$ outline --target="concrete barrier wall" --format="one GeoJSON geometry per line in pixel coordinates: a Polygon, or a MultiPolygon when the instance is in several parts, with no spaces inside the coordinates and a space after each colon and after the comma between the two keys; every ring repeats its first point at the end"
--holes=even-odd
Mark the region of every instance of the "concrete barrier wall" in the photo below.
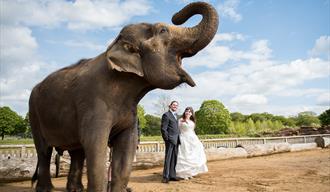
{"type": "MultiPolygon", "coordinates": [[[[299,151],[306,150],[310,150],[319,148],[316,143],[304,143],[292,144],[285,142],[280,143],[254,144],[250,145],[246,144],[242,144],[235,148],[217,147],[212,147],[205,149],[206,156],[208,161],[214,161],[228,159],[253,157],[278,153],[299,151]]],[[[36,167],[37,157],[33,156],[34,157],[8,158],[0,159],[0,182],[4,182],[8,181],[30,179],[32,176],[36,167]]],[[[136,160],[133,164],[133,169],[144,169],[152,167],[159,166],[163,165],[165,153],[163,152],[138,152],[136,156],[136,160]]],[[[67,174],[70,166],[70,159],[69,155],[65,152],[64,156],[61,158],[60,175],[63,176],[67,174]]],[[[52,158],[51,167],[51,172],[53,176],[55,172],[54,158],[52,158]]]]}

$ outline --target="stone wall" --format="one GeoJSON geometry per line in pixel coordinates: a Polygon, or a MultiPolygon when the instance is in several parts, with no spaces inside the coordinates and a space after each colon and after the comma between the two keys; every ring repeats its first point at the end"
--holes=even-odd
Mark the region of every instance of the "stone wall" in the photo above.
{"type": "MultiPolygon", "coordinates": [[[[244,158],[251,157],[274,154],[274,153],[291,152],[305,150],[310,150],[318,148],[317,143],[307,143],[291,144],[284,142],[282,143],[251,144],[239,145],[235,148],[218,147],[209,148],[205,150],[206,155],[208,161],[213,161],[226,159],[239,158],[244,158]]],[[[37,161],[37,157],[34,156],[29,158],[27,157],[20,158],[18,157],[11,157],[4,159],[0,159],[0,182],[5,182],[9,181],[31,179],[36,167],[37,161]]],[[[137,152],[136,159],[133,163],[133,169],[144,169],[163,165],[163,160],[165,155],[164,152],[137,152]]],[[[68,172],[70,165],[70,158],[67,152],[64,152],[64,154],[61,158],[60,169],[60,176],[64,176],[68,174],[68,172]]],[[[56,158],[52,157],[51,162],[51,175],[55,177],[55,159],[56,158]]],[[[108,167],[110,163],[106,162],[106,166],[108,167]]],[[[86,168],[84,168],[84,172],[86,172],[86,168]]],[[[104,173],[106,175],[106,169],[104,173]]]]}

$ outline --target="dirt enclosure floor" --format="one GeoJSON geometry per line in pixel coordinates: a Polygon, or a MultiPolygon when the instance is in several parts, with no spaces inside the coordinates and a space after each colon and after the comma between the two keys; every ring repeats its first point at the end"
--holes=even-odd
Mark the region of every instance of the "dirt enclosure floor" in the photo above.
{"type": "MultiPolygon", "coordinates": [[[[198,176],[190,180],[186,180],[165,184],[161,183],[161,177],[162,168],[160,167],[144,170],[137,170],[132,172],[129,185],[136,192],[223,192],[233,192],[237,191],[241,192],[245,191],[252,192],[280,192],[284,191],[301,192],[330,192],[330,149],[319,149],[310,151],[285,153],[253,158],[216,161],[208,163],[209,172],[198,176]]],[[[30,181],[6,183],[0,184],[0,192],[29,192],[33,190],[30,187],[30,181]]],[[[66,177],[51,179],[55,187],[55,191],[65,191],[66,177]]],[[[84,182],[85,188],[87,182],[84,176],[84,182]]]]}

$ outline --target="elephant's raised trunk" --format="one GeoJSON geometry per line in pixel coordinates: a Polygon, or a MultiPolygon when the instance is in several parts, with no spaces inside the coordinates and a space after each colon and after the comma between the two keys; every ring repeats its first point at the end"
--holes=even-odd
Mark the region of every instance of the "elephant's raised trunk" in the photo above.
{"type": "Polygon", "coordinates": [[[213,38],[217,31],[219,22],[218,15],[215,9],[210,5],[204,2],[196,2],[188,5],[181,10],[177,13],[173,15],[172,20],[173,24],[180,25],[187,21],[191,17],[196,14],[201,14],[203,18],[199,24],[191,28],[183,28],[179,27],[174,31],[177,31],[179,36],[178,43],[182,45],[187,45],[183,49],[179,50],[181,57],[190,57],[196,54],[200,50],[207,46],[213,38]]]}

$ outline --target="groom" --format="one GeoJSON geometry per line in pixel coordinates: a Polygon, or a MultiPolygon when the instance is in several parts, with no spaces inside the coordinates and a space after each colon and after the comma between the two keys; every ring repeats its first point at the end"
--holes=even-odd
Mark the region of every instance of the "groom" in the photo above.
{"type": "Polygon", "coordinates": [[[163,178],[162,182],[165,183],[169,183],[169,181],[176,181],[180,180],[176,177],[176,172],[175,167],[177,162],[178,146],[180,143],[179,136],[180,132],[178,127],[178,123],[176,113],[178,106],[178,102],[176,101],[172,101],[169,106],[169,111],[163,114],[161,124],[161,131],[163,139],[165,143],[165,160],[163,174],[163,178]]]}

